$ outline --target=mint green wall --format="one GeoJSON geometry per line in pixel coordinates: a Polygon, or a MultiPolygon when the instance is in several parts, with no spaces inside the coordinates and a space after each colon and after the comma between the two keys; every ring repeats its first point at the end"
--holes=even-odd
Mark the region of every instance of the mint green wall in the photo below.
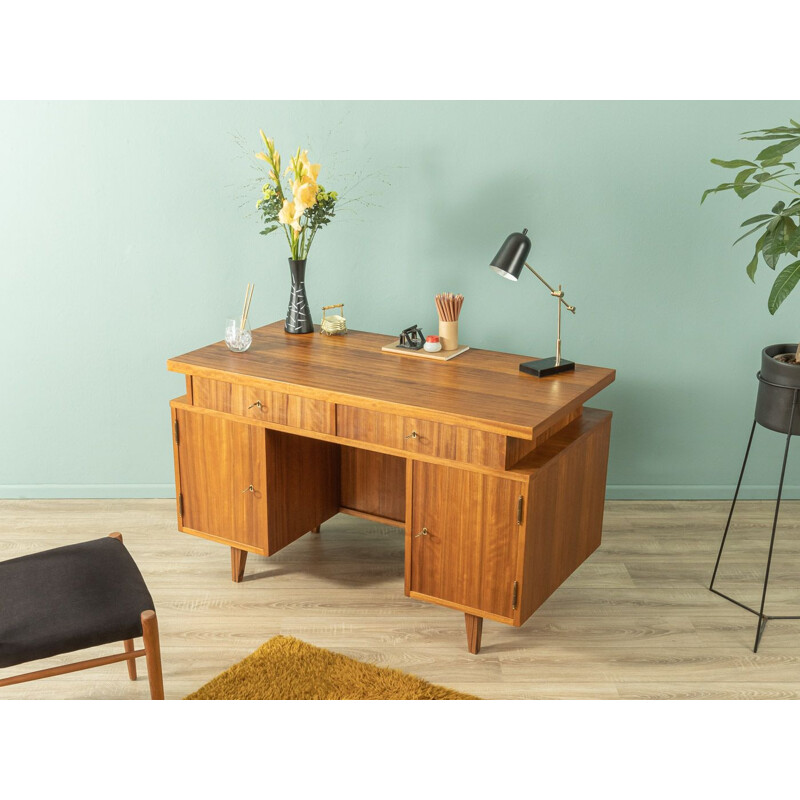
{"type": "MultiPolygon", "coordinates": [[[[742,219],[762,211],[763,199],[718,196],[699,206],[702,190],[723,180],[708,158],[742,156],[737,136],[743,130],[782,124],[800,112],[793,102],[398,102],[0,103],[0,322],[3,334],[0,350],[0,497],[170,496],[173,473],[167,400],[183,392],[183,378],[166,372],[165,359],[221,338],[224,317],[239,312],[246,282],[256,283],[251,318],[258,325],[283,317],[288,295],[287,245],[278,235],[262,238],[254,211],[258,182],[251,153],[259,147],[258,128],[273,136],[285,162],[296,145],[308,146],[326,187],[361,196],[318,235],[311,253],[307,282],[312,308],[343,300],[350,327],[392,333],[412,323],[434,331],[433,293],[447,289],[465,294],[460,338],[473,346],[544,356],[554,353],[554,304],[530,274],[516,285],[495,277],[486,265],[507,233],[528,226],[533,240],[532,261],[550,281],[561,282],[579,313],[564,320],[564,355],[575,360],[617,368],[617,382],[595,400],[614,412],[609,497],[648,498],[730,497],[752,417],[760,350],[767,344],[800,337],[800,293],[790,299],[773,319],[766,309],[771,273],[752,286],[744,274],[748,244],[730,248],[742,219]]],[[[748,496],[772,496],[782,447],[780,436],[761,430],[753,452],[748,496]]],[[[788,481],[800,485],[800,468],[792,467],[788,481]]]]}

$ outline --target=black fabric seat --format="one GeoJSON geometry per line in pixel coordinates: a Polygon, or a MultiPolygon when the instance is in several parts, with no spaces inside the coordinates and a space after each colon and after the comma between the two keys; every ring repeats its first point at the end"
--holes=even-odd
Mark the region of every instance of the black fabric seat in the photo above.
{"type": "Polygon", "coordinates": [[[0,668],[109,643],[141,637],[143,632],[141,613],[155,608],[140,571],[121,540],[111,537],[57,548],[0,562],[0,668]]]}

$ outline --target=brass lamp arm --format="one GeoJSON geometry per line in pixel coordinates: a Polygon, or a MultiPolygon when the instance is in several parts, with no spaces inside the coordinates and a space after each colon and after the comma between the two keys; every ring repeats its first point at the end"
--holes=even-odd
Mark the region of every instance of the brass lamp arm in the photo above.
{"type": "Polygon", "coordinates": [[[563,291],[553,289],[545,279],[540,275],[525,261],[525,265],[548,289],[552,296],[559,298],[560,302],[564,304],[568,311],[575,313],[575,307],[565,302],[563,291]]]}

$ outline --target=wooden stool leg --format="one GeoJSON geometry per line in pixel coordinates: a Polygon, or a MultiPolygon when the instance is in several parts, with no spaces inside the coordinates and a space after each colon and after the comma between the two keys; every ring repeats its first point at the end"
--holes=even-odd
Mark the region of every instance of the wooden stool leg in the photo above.
{"type": "Polygon", "coordinates": [[[241,582],[243,579],[248,551],[231,547],[231,566],[232,580],[235,582],[241,582]]]}
{"type": "MultiPolygon", "coordinates": [[[[127,659],[127,666],[129,678],[133,681],[137,680],[136,658],[127,659]]],[[[127,640],[124,640],[124,652],[129,653],[134,651],[134,641],[131,639],[127,640]]]]}
{"type": "Polygon", "coordinates": [[[479,653],[481,645],[481,641],[483,618],[478,616],[473,615],[466,613],[465,617],[468,649],[470,653],[475,654],[479,653]]]}
{"type": "Polygon", "coordinates": [[[315,533],[319,534],[320,532],[321,526],[318,525],[310,531],[313,533],[315,533]]]}
{"type": "Polygon", "coordinates": [[[148,610],[141,613],[142,629],[151,699],[156,700],[164,700],[164,694],[160,647],[157,617],[154,611],[148,610]]]}

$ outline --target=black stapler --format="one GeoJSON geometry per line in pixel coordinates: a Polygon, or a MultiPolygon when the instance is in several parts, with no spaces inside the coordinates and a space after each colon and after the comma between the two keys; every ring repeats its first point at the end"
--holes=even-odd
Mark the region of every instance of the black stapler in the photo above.
{"type": "Polygon", "coordinates": [[[419,350],[423,348],[424,342],[424,336],[419,326],[415,325],[403,330],[400,334],[399,339],[398,348],[413,350],[419,350]]]}

